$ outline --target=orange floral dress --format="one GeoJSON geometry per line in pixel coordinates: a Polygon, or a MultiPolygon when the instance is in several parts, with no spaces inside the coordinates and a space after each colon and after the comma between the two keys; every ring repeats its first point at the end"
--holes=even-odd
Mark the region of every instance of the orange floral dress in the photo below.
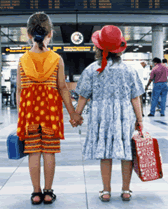
{"type": "Polygon", "coordinates": [[[58,90],[57,80],[58,68],[60,56],[52,51],[48,51],[43,53],[36,53],[27,51],[20,59],[19,64],[20,68],[21,84],[21,88],[20,103],[18,117],[18,121],[17,134],[21,141],[25,140],[25,148],[24,153],[42,152],[49,153],[60,153],[60,139],[64,139],[63,111],[62,102],[62,98],[58,90]]]}

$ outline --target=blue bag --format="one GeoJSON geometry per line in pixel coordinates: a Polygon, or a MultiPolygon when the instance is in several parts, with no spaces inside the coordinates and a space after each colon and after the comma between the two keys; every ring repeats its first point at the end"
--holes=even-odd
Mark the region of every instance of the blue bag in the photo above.
{"type": "Polygon", "coordinates": [[[11,133],[10,134],[7,139],[7,144],[8,158],[11,159],[19,159],[29,154],[27,153],[23,153],[24,149],[24,141],[20,141],[19,138],[16,133],[16,130],[11,133]]]}

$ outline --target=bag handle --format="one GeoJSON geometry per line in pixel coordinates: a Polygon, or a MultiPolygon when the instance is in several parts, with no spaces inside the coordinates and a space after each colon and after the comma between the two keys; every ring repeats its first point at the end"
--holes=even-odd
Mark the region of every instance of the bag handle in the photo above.
{"type": "Polygon", "coordinates": [[[143,137],[142,129],[141,126],[138,125],[137,127],[140,129],[138,131],[140,136],[143,137]]]}

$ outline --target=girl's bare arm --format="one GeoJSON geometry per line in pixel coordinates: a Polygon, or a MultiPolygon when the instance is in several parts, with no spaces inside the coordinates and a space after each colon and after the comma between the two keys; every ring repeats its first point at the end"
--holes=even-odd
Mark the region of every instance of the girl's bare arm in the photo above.
{"type": "Polygon", "coordinates": [[[79,97],[78,104],[76,109],[76,113],[77,113],[81,115],[84,108],[87,102],[87,99],[80,95],[79,97]]]}
{"type": "Polygon", "coordinates": [[[64,63],[62,58],[61,57],[59,63],[58,80],[58,84],[60,92],[61,95],[67,110],[69,114],[71,119],[76,120],[74,121],[78,123],[76,124],[82,124],[82,122],[83,118],[78,114],[76,113],[74,108],[72,104],[70,93],[67,87],[65,80],[64,67],[64,63]]]}
{"type": "Polygon", "coordinates": [[[136,122],[135,129],[138,130],[139,130],[137,126],[139,126],[137,125],[141,126],[142,131],[143,129],[142,118],[142,114],[140,102],[139,95],[138,97],[131,99],[132,104],[133,106],[137,121],[136,122]]]}
{"type": "Polygon", "coordinates": [[[19,113],[20,98],[21,92],[21,82],[20,69],[19,65],[18,64],[17,73],[17,90],[16,95],[17,105],[17,109],[19,113]]]}

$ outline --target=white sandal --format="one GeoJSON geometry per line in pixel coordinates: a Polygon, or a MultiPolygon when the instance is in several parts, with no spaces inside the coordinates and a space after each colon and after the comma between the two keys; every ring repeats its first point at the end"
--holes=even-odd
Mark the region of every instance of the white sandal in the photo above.
{"type": "Polygon", "coordinates": [[[121,196],[123,201],[130,201],[130,200],[132,193],[132,191],[130,190],[128,191],[122,190],[121,196]],[[130,196],[130,197],[127,198],[123,197],[123,194],[129,194],[130,196]]]}
{"type": "Polygon", "coordinates": [[[107,191],[99,191],[99,197],[101,201],[106,202],[110,201],[111,196],[111,192],[107,191]],[[105,195],[110,195],[110,198],[106,198],[102,197],[105,195]]]}

